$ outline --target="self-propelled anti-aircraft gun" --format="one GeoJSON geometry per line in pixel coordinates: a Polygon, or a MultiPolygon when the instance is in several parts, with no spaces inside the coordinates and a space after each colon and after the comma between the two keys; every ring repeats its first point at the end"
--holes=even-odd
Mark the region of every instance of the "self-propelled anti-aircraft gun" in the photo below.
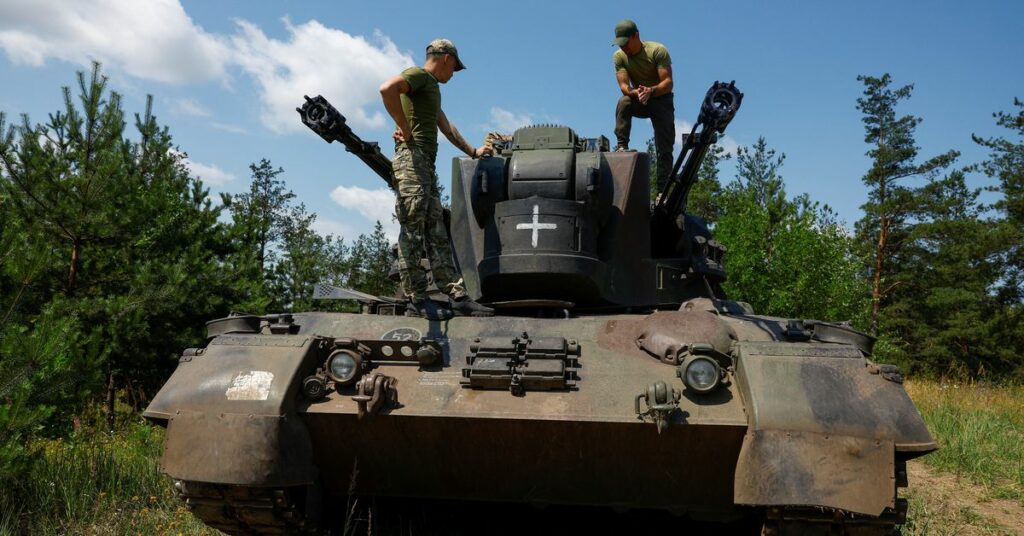
{"type": "MultiPolygon", "coordinates": [[[[665,510],[702,519],[753,518],[763,534],[887,534],[903,520],[907,504],[896,494],[906,483],[906,461],[936,449],[895,368],[870,361],[873,339],[841,323],[761,316],[722,293],[724,250],[699,218],[685,214],[686,198],[704,155],[739,110],[742,95],[733,84],[716,83],[706,95],[696,127],[686,136],[668,187],[651,210],[648,156],[641,152],[609,152],[606,139],[584,139],[565,126],[522,127],[493,157],[452,159],[450,231],[466,285],[473,297],[497,308],[494,318],[455,317],[445,322],[391,315],[306,312],[260,316],[235,315],[209,322],[207,343],[184,352],[177,369],[146,411],[147,418],[168,427],[161,465],[192,512],[205,522],[229,533],[282,533],[342,523],[347,494],[469,501],[586,505],[665,510]]],[[[318,96],[300,108],[301,119],[324,139],[340,141],[386,180],[390,174],[380,150],[355,136],[329,102],[318,96]]],[[[321,296],[361,297],[322,286],[321,296]]]]}

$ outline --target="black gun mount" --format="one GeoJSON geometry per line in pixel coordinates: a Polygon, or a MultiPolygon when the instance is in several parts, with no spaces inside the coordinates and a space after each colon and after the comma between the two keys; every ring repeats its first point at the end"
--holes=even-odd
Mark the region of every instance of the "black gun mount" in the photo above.
{"type": "Polygon", "coordinates": [[[344,145],[347,151],[353,153],[387,183],[394,190],[394,180],[391,162],[381,154],[379,146],[376,142],[365,141],[358,137],[346,123],[344,116],[339,112],[322,96],[318,95],[312,99],[305,95],[305,102],[301,108],[296,108],[304,124],[329,143],[338,141],[344,145]]]}
{"type": "Polygon", "coordinates": [[[689,192],[696,180],[698,171],[710,147],[715,143],[739,110],[743,96],[733,82],[727,83],[716,81],[708,91],[702,104],[697,121],[690,133],[682,136],[682,149],[675,163],[666,188],[657,198],[651,223],[654,256],[669,256],[685,252],[690,245],[685,230],[687,219],[685,212],[689,192]]]}

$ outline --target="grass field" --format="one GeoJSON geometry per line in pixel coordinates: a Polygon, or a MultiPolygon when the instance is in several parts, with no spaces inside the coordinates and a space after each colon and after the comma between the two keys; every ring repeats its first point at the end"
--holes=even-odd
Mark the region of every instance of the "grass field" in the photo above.
{"type": "Polygon", "coordinates": [[[1024,386],[996,387],[981,384],[946,382],[908,382],[907,389],[940,445],[940,450],[921,459],[917,471],[911,470],[909,497],[911,506],[909,523],[904,527],[904,534],[923,535],[984,534],[1024,534],[1024,386]]]}
{"type": "Polygon", "coordinates": [[[7,489],[0,505],[0,534],[62,535],[67,534],[111,535],[134,534],[220,534],[200,524],[173,496],[171,482],[157,471],[157,463],[163,440],[163,429],[147,425],[139,420],[128,425],[123,433],[113,435],[96,432],[85,432],[65,441],[39,440],[30,446],[36,455],[24,476],[7,489]]]}
{"type": "MultiPolygon", "coordinates": [[[[907,388],[942,448],[937,452],[912,463],[909,494],[911,512],[902,534],[919,536],[1024,534],[1024,388],[941,382],[909,382],[907,388]]],[[[87,431],[65,441],[39,440],[30,446],[37,455],[24,476],[0,500],[0,534],[83,534],[106,535],[135,534],[214,534],[188,513],[173,496],[170,481],[158,473],[157,462],[163,439],[163,429],[149,426],[140,420],[131,421],[118,435],[87,431]]]]}

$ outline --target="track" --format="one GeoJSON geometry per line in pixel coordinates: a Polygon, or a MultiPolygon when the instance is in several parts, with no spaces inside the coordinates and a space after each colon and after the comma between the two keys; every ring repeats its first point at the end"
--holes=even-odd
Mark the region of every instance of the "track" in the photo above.
{"type": "Polygon", "coordinates": [[[317,530],[310,530],[305,520],[305,488],[257,488],[182,481],[176,481],[175,489],[189,511],[209,526],[230,535],[270,535],[315,534],[317,530]]]}
{"type": "Polygon", "coordinates": [[[761,532],[761,536],[809,536],[813,535],[844,536],[891,536],[896,534],[896,527],[906,521],[907,503],[906,499],[897,499],[896,508],[888,510],[879,517],[858,516],[828,509],[790,508],[767,508],[766,519],[761,532]]]}

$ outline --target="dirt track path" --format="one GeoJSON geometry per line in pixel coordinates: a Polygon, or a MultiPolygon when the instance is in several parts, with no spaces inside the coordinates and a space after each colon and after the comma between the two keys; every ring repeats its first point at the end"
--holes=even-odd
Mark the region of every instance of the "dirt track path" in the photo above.
{"type": "Polygon", "coordinates": [[[928,525],[914,532],[932,534],[999,535],[1024,535],[1024,507],[1016,501],[987,498],[983,490],[967,480],[956,475],[937,472],[920,461],[910,461],[908,465],[909,490],[911,495],[922,498],[925,511],[911,512],[911,518],[928,525]]]}

